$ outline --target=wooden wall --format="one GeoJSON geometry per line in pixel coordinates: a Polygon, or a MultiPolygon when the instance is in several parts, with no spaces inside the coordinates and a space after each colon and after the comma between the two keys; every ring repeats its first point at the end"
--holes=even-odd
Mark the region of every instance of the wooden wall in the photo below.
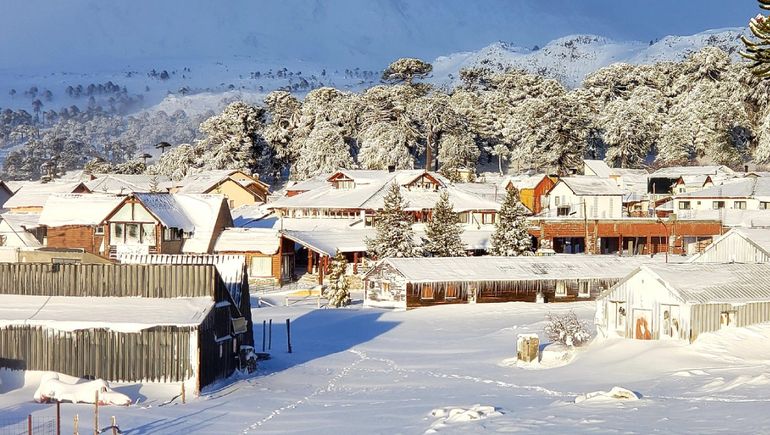
{"type": "Polygon", "coordinates": [[[191,332],[195,328],[168,326],[159,326],[136,333],[124,333],[103,329],[89,329],[73,331],[62,331],[46,329],[40,326],[23,325],[0,328],[0,364],[15,369],[53,371],[83,378],[99,378],[111,381],[139,382],[144,381],[169,382],[182,381],[192,376],[195,369],[191,366],[190,349],[191,332]]]}

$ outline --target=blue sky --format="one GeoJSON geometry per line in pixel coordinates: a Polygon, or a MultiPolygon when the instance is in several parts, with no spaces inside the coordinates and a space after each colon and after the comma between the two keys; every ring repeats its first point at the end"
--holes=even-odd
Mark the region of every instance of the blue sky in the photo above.
{"type": "Polygon", "coordinates": [[[754,0],[352,0],[135,0],[130,2],[113,0],[0,0],[0,68],[24,69],[31,66],[121,62],[143,58],[212,58],[236,55],[273,60],[300,60],[330,65],[379,66],[398,56],[418,56],[428,59],[458,51],[476,50],[499,39],[525,47],[543,45],[554,38],[579,33],[597,34],[615,39],[647,41],[670,34],[685,35],[716,28],[745,26],[749,18],[759,12],[754,0]]]}

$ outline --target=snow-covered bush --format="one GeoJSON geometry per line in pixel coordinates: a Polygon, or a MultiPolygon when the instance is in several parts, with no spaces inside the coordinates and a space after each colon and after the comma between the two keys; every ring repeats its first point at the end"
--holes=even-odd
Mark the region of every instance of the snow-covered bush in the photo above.
{"type": "Polygon", "coordinates": [[[547,323],[544,329],[546,336],[553,342],[560,343],[569,346],[580,346],[588,342],[591,337],[587,322],[580,320],[574,312],[575,311],[571,311],[565,314],[558,314],[548,313],[546,316],[547,323]]]}

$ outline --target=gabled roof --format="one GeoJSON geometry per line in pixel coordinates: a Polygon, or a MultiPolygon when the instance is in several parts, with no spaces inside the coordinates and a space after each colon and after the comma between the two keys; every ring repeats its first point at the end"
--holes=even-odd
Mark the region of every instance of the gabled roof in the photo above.
{"type": "Polygon", "coordinates": [[[510,182],[515,188],[519,190],[526,189],[532,189],[536,188],[539,183],[548,175],[545,174],[536,174],[532,175],[520,175],[506,178],[502,184],[502,190],[505,194],[505,189],[510,182]]]}
{"type": "Polygon", "coordinates": [[[598,196],[615,195],[622,196],[623,192],[613,180],[590,176],[575,176],[573,177],[566,177],[560,178],[556,185],[563,182],[575,195],[584,196],[598,196]]]}
{"type": "Polygon", "coordinates": [[[214,246],[214,252],[259,252],[266,255],[272,255],[277,253],[279,249],[281,237],[279,231],[274,229],[252,228],[226,228],[219,236],[214,246]]]}
{"type": "Polygon", "coordinates": [[[69,225],[98,225],[123,201],[123,197],[107,194],[73,194],[52,194],[47,200],[40,215],[39,224],[51,227],[57,227],[69,225]]]}
{"type": "Polygon", "coordinates": [[[385,170],[365,170],[341,169],[327,176],[325,181],[330,182],[342,175],[358,183],[365,184],[382,180],[389,177],[391,173],[385,170]]]}
{"type": "Polygon", "coordinates": [[[101,174],[92,180],[85,182],[86,186],[93,192],[120,194],[125,194],[137,192],[151,192],[154,187],[157,192],[165,192],[172,186],[172,182],[170,178],[166,176],[134,175],[112,174],[101,174]]]}
{"type": "Polygon", "coordinates": [[[764,197],[770,197],[770,178],[761,177],[757,178],[750,177],[731,180],[719,185],[714,186],[698,191],[680,194],[676,195],[676,198],[741,198],[764,197]]]}
{"type": "Polygon", "coordinates": [[[39,247],[43,245],[30,233],[26,230],[39,227],[40,214],[32,213],[5,213],[0,215],[0,224],[6,225],[11,234],[2,234],[7,237],[15,236],[22,245],[28,247],[39,247]]]}
{"type": "MultiPolygon", "coordinates": [[[[178,188],[175,193],[208,193],[218,185],[230,178],[235,174],[244,172],[239,170],[229,170],[213,170],[191,174],[185,177],[176,184],[178,188]]],[[[234,179],[232,180],[245,188],[252,184],[258,184],[267,190],[268,186],[264,183],[244,173],[250,179],[245,183],[234,179]]]]}
{"type": "Polygon", "coordinates": [[[644,272],[652,275],[678,299],[684,303],[741,303],[763,301],[770,301],[770,288],[767,284],[770,280],[770,264],[745,264],[733,263],[716,265],[707,263],[682,263],[670,264],[643,265],[637,273],[644,272]]]}
{"type": "MultiPolygon", "coordinates": [[[[223,195],[203,194],[135,193],[134,196],[166,227],[180,228],[193,235],[184,241],[182,253],[205,253],[209,251],[216,229],[216,222],[222,212],[230,213],[223,195]]],[[[231,219],[228,225],[232,224],[231,219]]]]}
{"type": "Polygon", "coordinates": [[[604,160],[584,160],[584,166],[587,168],[597,176],[603,178],[608,178],[613,175],[613,171],[607,164],[604,160]]]}
{"type": "Polygon", "coordinates": [[[752,245],[769,257],[770,257],[770,229],[762,228],[733,228],[715,240],[705,248],[703,252],[689,259],[688,262],[699,262],[699,259],[714,249],[718,249],[720,243],[730,237],[741,237],[748,243],[752,245]]]}
{"type": "Polygon", "coordinates": [[[57,193],[72,193],[77,190],[84,189],[88,191],[87,186],[79,181],[66,183],[60,182],[38,183],[24,183],[9,200],[4,205],[5,208],[37,207],[43,207],[50,195],[57,193]]]}
{"type": "Polygon", "coordinates": [[[651,177],[656,178],[660,177],[675,178],[685,175],[719,175],[732,174],[735,172],[728,167],[723,165],[713,165],[709,166],[678,166],[661,168],[651,174],[651,177]]]}

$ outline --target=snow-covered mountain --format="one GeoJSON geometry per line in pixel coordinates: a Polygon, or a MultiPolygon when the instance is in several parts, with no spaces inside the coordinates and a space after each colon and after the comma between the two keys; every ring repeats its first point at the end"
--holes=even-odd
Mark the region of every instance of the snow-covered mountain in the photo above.
{"type": "Polygon", "coordinates": [[[731,54],[737,60],[739,56],[737,52],[742,45],[739,38],[744,32],[740,27],[707,31],[689,36],[668,36],[656,42],[646,43],[637,41],[619,42],[603,37],[594,35],[574,35],[556,39],[542,48],[534,47],[530,49],[523,48],[503,42],[497,42],[474,52],[457,53],[437,58],[433,63],[434,67],[433,82],[441,84],[451,84],[457,80],[459,70],[468,67],[486,67],[497,71],[512,68],[523,70],[555,79],[572,88],[579,86],[586,76],[603,67],[620,62],[635,64],[646,64],[663,61],[679,61],[706,46],[716,46],[731,54]]]}

